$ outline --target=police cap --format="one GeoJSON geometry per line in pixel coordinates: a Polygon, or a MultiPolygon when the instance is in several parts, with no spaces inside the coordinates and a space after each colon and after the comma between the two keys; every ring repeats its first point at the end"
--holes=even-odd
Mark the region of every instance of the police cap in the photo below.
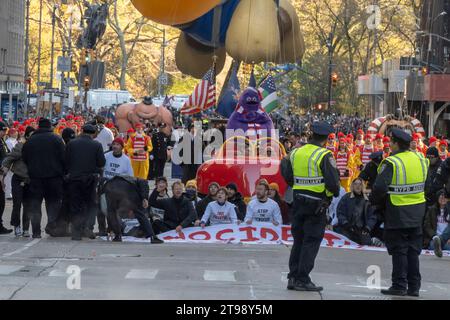
{"type": "Polygon", "coordinates": [[[381,151],[377,152],[375,152],[371,153],[369,157],[371,160],[378,159],[383,157],[383,152],[381,151]]]}
{"type": "Polygon", "coordinates": [[[87,124],[83,126],[83,132],[87,134],[95,134],[97,132],[97,128],[93,125],[91,124],[87,124]]]}
{"type": "Polygon", "coordinates": [[[326,136],[326,137],[330,134],[334,132],[334,128],[327,122],[323,121],[317,121],[312,124],[312,130],[313,134],[321,136],[326,136]]]}
{"type": "Polygon", "coordinates": [[[392,137],[398,140],[402,141],[406,143],[410,143],[412,140],[412,136],[405,131],[399,128],[393,128],[391,132],[392,137]]]}

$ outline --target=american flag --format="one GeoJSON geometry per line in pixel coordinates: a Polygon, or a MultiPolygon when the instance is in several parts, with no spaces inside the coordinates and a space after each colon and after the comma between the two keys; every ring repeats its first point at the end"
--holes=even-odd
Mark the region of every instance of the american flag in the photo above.
{"type": "Polygon", "coordinates": [[[277,89],[276,87],[274,78],[270,74],[265,78],[263,79],[259,86],[259,91],[262,97],[262,101],[261,103],[263,108],[267,113],[271,113],[273,111],[278,108],[278,102],[277,89]]]}
{"type": "Polygon", "coordinates": [[[181,110],[181,114],[186,115],[192,115],[207,110],[216,105],[216,81],[215,66],[213,66],[205,75],[200,83],[197,85],[189,99],[184,105],[181,110]]]}

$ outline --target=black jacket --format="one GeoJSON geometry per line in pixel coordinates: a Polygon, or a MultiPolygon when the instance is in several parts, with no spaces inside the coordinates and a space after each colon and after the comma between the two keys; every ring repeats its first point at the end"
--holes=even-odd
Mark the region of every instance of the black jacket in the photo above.
{"type": "Polygon", "coordinates": [[[372,160],[368,163],[367,164],[361,172],[359,176],[361,178],[365,181],[367,182],[367,187],[368,189],[372,189],[373,185],[374,184],[378,174],[377,170],[380,163],[378,163],[372,160]]]}
{"type": "Polygon", "coordinates": [[[210,195],[207,195],[207,196],[198,202],[196,208],[197,214],[199,219],[201,220],[209,203],[215,201],[210,195]]]}
{"type": "Polygon", "coordinates": [[[162,132],[158,132],[153,135],[152,136],[152,142],[153,148],[152,155],[153,155],[155,159],[163,160],[167,160],[167,150],[168,146],[167,141],[168,139],[166,135],[162,132]]]}
{"type": "Polygon", "coordinates": [[[22,156],[23,160],[27,166],[29,175],[31,179],[54,178],[59,177],[63,177],[65,170],[65,161],[64,157],[65,151],[65,145],[61,137],[53,133],[51,129],[38,129],[24,145],[22,151],[22,156]]]}
{"type": "Polygon", "coordinates": [[[106,160],[104,155],[102,146],[99,142],[94,140],[89,135],[81,135],[81,136],[73,140],[67,145],[65,157],[66,157],[66,162],[67,172],[72,180],[73,179],[95,174],[101,174],[101,169],[105,166],[106,160]]]}
{"type": "Polygon", "coordinates": [[[381,165],[383,166],[373,186],[369,199],[372,205],[376,206],[378,209],[385,207],[384,222],[385,220],[385,229],[394,229],[417,228],[422,226],[426,208],[426,202],[420,204],[404,206],[397,206],[393,205],[388,194],[389,186],[392,182],[393,170],[392,164],[388,162],[385,162],[381,165]]]}
{"type": "MultiPolygon", "coordinates": [[[[336,166],[336,162],[333,157],[332,153],[327,153],[320,164],[320,168],[322,171],[325,182],[325,186],[328,191],[332,193],[334,197],[338,197],[340,190],[340,182],[339,173],[336,166]]],[[[288,156],[281,161],[281,173],[287,184],[292,187],[294,184],[293,170],[291,162],[288,156]]],[[[320,198],[324,199],[327,198],[326,193],[318,194],[314,192],[306,191],[297,191],[298,193],[320,198]]],[[[311,141],[310,144],[321,146],[317,142],[311,141]]]]}
{"type": "Polygon", "coordinates": [[[338,225],[342,226],[349,225],[347,226],[359,229],[366,228],[371,231],[377,222],[377,217],[374,213],[369,204],[369,201],[362,197],[357,197],[352,195],[352,193],[347,193],[339,202],[337,208],[338,225]],[[361,212],[361,215],[357,214],[361,212]]]}
{"type": "Polygon", "coordinates": [[[446,160],[442,162],[436,173],[436,175],[434,181],[432,185],[431,192],[433,194],[435,194],[440,190],[445,188],[447,197],[450,197],[450,158],[447,158],[446,160]]]}
{"type": "Polygon", "coordinates": [[[425,193],[428,207],[429,206],[430,206],[437,201],[436,196],[436,192],[433,193],[433,183],[436,177],[437,173],[438,170],[442,163],[442,159],[438,159],[437,163],[434,165],[430,165],[427,178],[425,185],[425,193]]]}
{"type": "Polygon", "coordinates": [[[234,198],[229,198],[228,201],[236,206],[236,210],[237,216],[240,221],[244,221],[245,216],[246,214],[246,210],[247,206],[243,199],[242,195],[238,192],[232,197],[234,198]]]}
{"type": "Polygon", "coordinates": [[[182,196],[180,199],[173,198],[163,199],[157,199],[158,193],[156,189],[152,193],[149,199],[149,205],[152,207],[164,210],[164,223],[174,229],[180,225],[184,228],[191,227],[197,218],[195,210],[191,201],[182,196]]]}
{"type": "Polygon", "coordinates": [[[4,160],[6,156],[10,151],[4,139],[2,138],[0,138],[0,164],[4,160]]]}

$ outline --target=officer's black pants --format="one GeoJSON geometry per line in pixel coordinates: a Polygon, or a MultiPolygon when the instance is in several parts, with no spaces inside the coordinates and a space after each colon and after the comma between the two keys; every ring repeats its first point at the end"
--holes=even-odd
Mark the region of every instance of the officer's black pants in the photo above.
{"type": "Polygon", "coordinates": [[[419,257],[421,252],[423,240],[422,228],[401,229],[395,229],[385,230],[385,243],[389,253],[392,257],[393,268],[392,273],[392,285],[395,289],[415,291],[420,289],[421,283],[421,278],[419,264],[419,257]]]}
{"type": "Polygon", "coordinates": [[[30,179],[29,189],[31,222],[33,235],[41,235],[41,223],[42,215],[41,211],[42,201],[45,199],[48,223],[46,229],[51,231],[55,229],[61,207],[63,192],[63,177],[57,177],[53,178],[30,179]]]}
{"type": "Polygon", "coordinates": [[[314,214],[319,205],[319,201],[305,200],[305,198],[294,195],[293,216],[292,226],[291,230],[294,240],[289,262],[289,266],[290,270],[288,278],[296,280],[303,283],[308,283],[312,281],[309,275],[314,268],[314,264],[324,236],[327,219],[325,214],[317,215],[314,214]]]}
{"type": "Polygon", "coordinates": [[[154,169],[154,177],[155,179],[164,176],[164,172],[166,161],[166,159],[154,159],[153,163],[154,169]]]}
{"type": "Polygon", "coordinates": [[[175,229],[175,228],[161,220],[154,220],[153,224],[152,224],[154,232],[157,234],[164,233],[175,229]]]}
{"type": "Polygon", "coordinates": [[[77,180],[71,180],[68,185],[68,188],[70,196],[70,212],[72,224],[72,236],[82,236],[83,231],[89,228],[93,218],[91,216],[94,211],[93,209],[96,205],[95,201],[97,180],[93,177],[77,180]]]}
{"type": "Polygon", "coordinates": [[[28,185],[25,184],[24,179],[14,174],[12,177],[11,183],[13,203],[13,207],[11,215],[11,225],[15,227],[21,226],[21,211],[23,206],[22,217],[22,226],[24,231],[28,231],[30,225],[29,204],[26,200],[26,192],[28,192],[28,185]]]}

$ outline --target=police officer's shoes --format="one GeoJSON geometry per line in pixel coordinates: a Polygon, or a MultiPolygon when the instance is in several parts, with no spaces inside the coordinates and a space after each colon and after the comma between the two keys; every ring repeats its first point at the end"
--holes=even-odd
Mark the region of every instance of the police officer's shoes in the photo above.
{"type": "Polygon", "coordinates": [[[439,236],[434,236],[432,240],[433,240],[434,250],[434,254],[435,252],[436,257],[442,258],[443,255],[442,251],[442,247],[441,240],[439,236]]]}
{"type": "Polygon", "coordinates": [[[313,283],[312,282],[308,283],[302,283],[297,281],[295,284],[294,289],[296,291],[300,291],[315,292],[319,292],[323,291],[323,287],[319,286],[317,286],[313,283]]]}
{"type": "Polygon", "coordinates": [[[295,290],[296,280],[292,278],[290,278],[288,279],[287,290],[295,290]]]}
{"type": "Polygon", "coordinates": [[[415,297],[419,297],[420,296],[419,291],[420,290],[416,290],[412,291],[408,290],[407,292],[407,296],[415,297]]]}
{"type": "Polygon", "coordinates": [[[406,296],[408,291],[400,289],[396,289],[392,287],[388,288],[390,289],[383,289],[381,290],[381,294],[385,295],[398,296],[406,296]]]}

